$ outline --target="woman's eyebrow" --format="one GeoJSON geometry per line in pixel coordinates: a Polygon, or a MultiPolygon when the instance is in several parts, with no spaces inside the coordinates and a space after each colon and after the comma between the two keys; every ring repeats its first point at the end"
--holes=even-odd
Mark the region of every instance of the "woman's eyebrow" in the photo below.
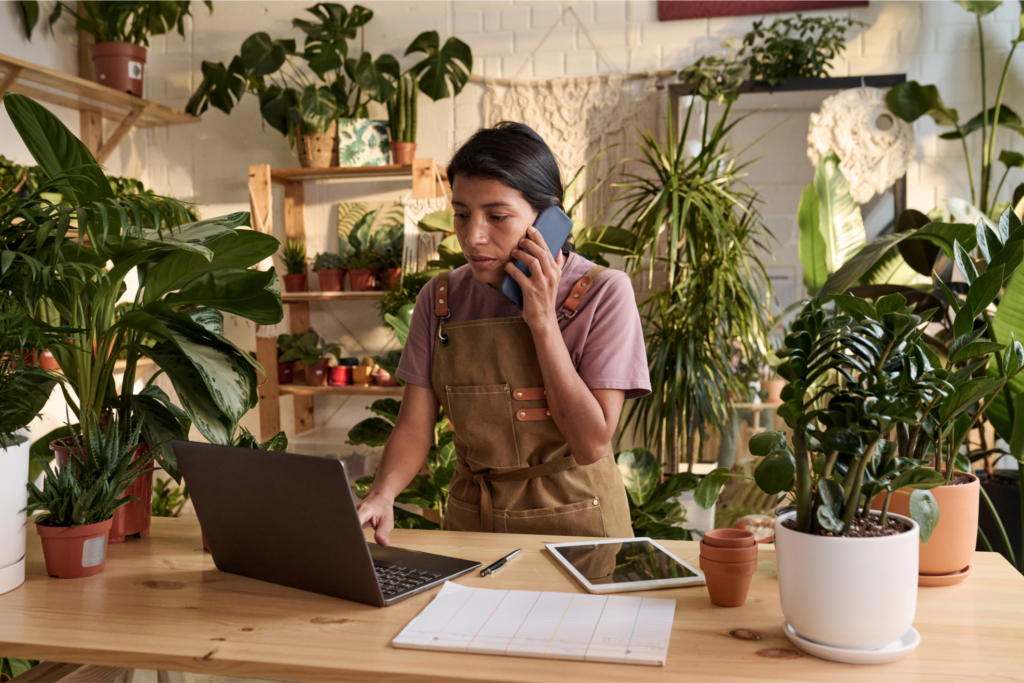
{"type": "MultiPolygon", "coordinates": [[[[513,207],[510,203],[502,202],[492,202],[485,204],[481,205],[481,208],[509,207],[513,207]]],[[[458,206],[466,208],[470,208],[467,205],[457,200],[454,200],[451,202],[453,206],[458,206]]]]}

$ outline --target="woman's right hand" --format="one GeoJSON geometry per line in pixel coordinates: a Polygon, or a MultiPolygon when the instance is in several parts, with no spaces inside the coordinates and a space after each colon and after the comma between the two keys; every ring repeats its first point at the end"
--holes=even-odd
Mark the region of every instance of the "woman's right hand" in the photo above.
{"type": "Polygon", "coordinates": [[[383,546],[389,546],[388,534],[394,527],[393,499],[382,493],[375,491],[370,491],[358,504],[359,519],[362,527],[372,526],[375,530],[374,539],[377,544],[383,546]]]}

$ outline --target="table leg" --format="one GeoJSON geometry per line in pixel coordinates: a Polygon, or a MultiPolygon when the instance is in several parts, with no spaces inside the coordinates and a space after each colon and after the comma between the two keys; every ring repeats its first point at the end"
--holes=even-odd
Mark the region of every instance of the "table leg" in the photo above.
{"type": "Polygon", "coordinates": [[[11,683],[133,683],[135,670],[119,667],[94,665],[71,664],[55,662],[43,662],[13,679],[11,683]]]}
{"type": "Polygon", "coordinates": [[[157,671],[157,679],[158,683],[194,683],[194,675],[190,672],[157,671]]]}

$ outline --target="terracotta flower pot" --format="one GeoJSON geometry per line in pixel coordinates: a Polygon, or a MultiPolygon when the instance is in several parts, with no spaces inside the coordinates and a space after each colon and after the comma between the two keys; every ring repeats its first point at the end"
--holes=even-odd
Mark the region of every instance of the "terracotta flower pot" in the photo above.
{"type": "Polygon", "coordinates": [[[399,385],[398,381],[388,372],[382,370],[371,375],[376,381],[378,385],[385,387],[395,387],[399,385]]]}
{"type": "Polygon", "coordinates": [[[756,544],[753,533],[749,531],[737,529],[714,529],[708,531],[704,534],[702,542],[709,546],[721,548],[742,548],[752,546],[756,544]]]}
{"type": "Polygon", "coordinates": [[[373,368],[368,366],[357,366],[352,368],[352,375],[353,385],[358,386],[369,386],[371,382],[371,375],[373,368]]]}
{"type": "Polygon", "coordinates": [[[400,268],[389,268],[381,271],[381,287],[385,290],[396,290],[400,288],[402,269],[400,268]]]}
{"type": "MultiPolygon", "coordinates": [[[[152,512],[153,470],[149,471],[136,479],[120,497],[132,497],[137,498],[114,510],[108,537],[108,543],[122,543],[129,536],[147,537],[150,532],[152,512]]],[[[52,441],[49,449],[55,453],[58,464],[62,466],[70,460],[70,448],[74,446],[66,438],[52,441]]],[[[138,444],[134,460],[148,453],[149,448],[148,444],[138,444]]]]}
{"type": "Polygon", "coordinates": [[[752,578],[757,568],[756,560],[741,562],[720,562],[709,559],[702,554],[700,558],[700,567],[703,572],[712,603],[724,607],[736,607],[744,605],[746,600],[752,578]]]}
{"type": "Polygon", "coordinates": [[[59,366],[53,354],[48,350],[43,350],[39,355],[39,364],[42,369],[54,371],[59,370],[59,366]]]}
{"type": "Polygon", "coordinates": [[[754,544],[740,548],[722,548],[709,545],[702,540],[700,544],[700,556],[705,557],[716,562],[743,562],[756,561],[758,554],[758,544],[754,544]]]}
{"type": "Polygon", "coordinates": [[[278,364],[278,380],[279,384],[292,384],[294,381],[294,362],[279,363],[278,364]]]}
{"type": "Polygon", "coordinates": [[[317,271],[320,287],[320,291],[327,292],[334,292],[343,291],[344,277],[346,271],[341,269],[330,269],[328,270],[321,270],[317,271]]]}
{"type": "Polygon", "coordinates": [[[37,530],[42,542],[46,571],[49,576],[66,579],[90,576],[102,572],[105,565],[107,537],[112,525],[112,519],[101,522],[77,527],[48,526],[44,523],[37,524],[37,530]]]}
{"type": "Polygon", "coordinates": [[[139,97],[143,95],[143,76],[147,53],[146,48],[129,43],[117,42],[101,42],[90,46],[90,53],[96,72],[97,82],[122,92],[126,92],[139,97]]]}
{"type": "Polygon", "coordinates": [[[352,384],[352,367],[340,366],[329,368],[329,384],[332,386],[344,386],[352,384]]]}
{"type": "Polygon", "coordinates": [[[375,282],[378,271],[374,269],[353,269],[348,271],[351,290],[355,292],[372,291],[375,289],[375,282]]]}
{"type": "Polygon", "coordinates": [[[415,157],[416,143],[408,142],[399,142],[391,141],[390,148],[393,159],[393,163],[397,165],[405,165],[412,164],[415,157]]]}
{"type": "Polygon", "coordinates": [[[327,359],[321,359],[310,365],[304,366],[304,370],[306,379],[307,386],[327,386],[329,368],[327,359]]]}
{"type": "Polygon", "coordinates": [[[786,385],[786,380],[777,379],[775,380],[761,380],[761,388],[769,392],[765,403],[782,403],[781,392],[786,385]]]}
{"type": "MultiPolygon", "coordinates": [[[[976,547],[979,512],[980,486],[978,478],[972,474],[963,473],[971,478],[970,483],[959,485],[945,485],[930,490],[938,504],[940,513],[939,520],[927,544],[920,543],[919,573],[923,577],[933,577],[960,573],[971,565],[976,547]]],[[[892,494],[889,512],[909,517],[910,489],[892,494]]],[[[872,503],[873,509],[881,509],[885,497],[879,496],[872,503]]],[[[963,572],[955,583],[959,583],[968,576],[963,572]]]]}
{"type": "Polygon", "coordinates": [[[307,278],[306,274],[284,274],[283,279],[286,292],[303,292],[307,290],[307,278]]]}
{"type": "Polygon", "coordinates": [[[330,168],[337,154],[337,121],[334,121],[326,133],[313,130],[306,130],[296,136],[296,149],[300,163],[303,168],[330,168]]]}

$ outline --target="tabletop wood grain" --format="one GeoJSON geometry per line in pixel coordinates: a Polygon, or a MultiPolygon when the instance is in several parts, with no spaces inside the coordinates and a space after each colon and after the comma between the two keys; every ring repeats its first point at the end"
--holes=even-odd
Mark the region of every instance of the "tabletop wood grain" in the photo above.
{"type": "MultiPolygon", "coordinates": [[[[439,592],[437,588],[388,608],[380,609],[219,572],[202,548],[197,520],[154,518],[151,536],[110,547],[105,572],[85,579],[61,580],[45,577],[41,547],[33,524],[29,524],[27,583],[0,598],[0,656],[295,681],[577,681],[589,683],[620,680],[673,681],[908,681],[1024,680],[1024,581],[999,554],[977,553],[972,577],[957,587],[920,589],[915,626],[922,635],[922,645],[901,662],[875,667],[836,664],[798,653],[783,634],[773,551],[762,551],[747,604],[739,609],[713,607],[703,586],[645,593],[678,600],[667,666],[662,668],[391,649],[390,641],[439,592]]],[[[456,580],[459,584],[488,588],[582,592],[573,579],[543,549],[543,544],[563,538],[426,531],[394,531],[394,545],[490,563],[519,546],[525,551],[494,577],[480,578],[477,571],[456,580]]],[[[681,557],[696,564],[697,543],[664,542],[681,557]]]]}

